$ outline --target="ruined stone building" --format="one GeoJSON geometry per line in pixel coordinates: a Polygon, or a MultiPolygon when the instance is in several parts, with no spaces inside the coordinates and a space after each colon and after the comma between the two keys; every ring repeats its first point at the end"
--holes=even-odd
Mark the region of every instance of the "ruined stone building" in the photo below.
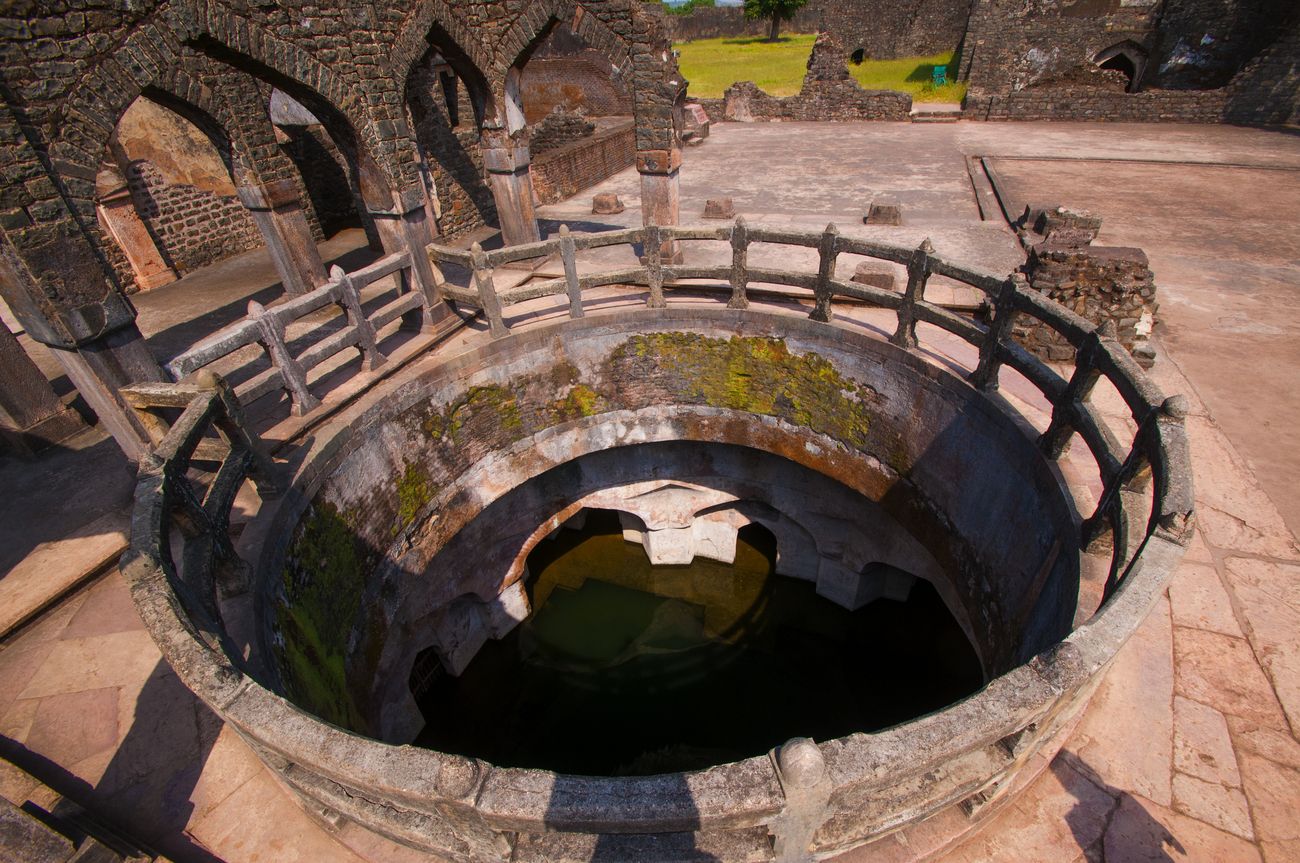
{"type": "MultiPolygon", "coordinates": [[[[655,15],[633,0],[594,3],[528,2],[310,6],[191,2],[132,5],[10,4],[4,19],[3,297],[29,336],[51,347],[100,419],[132,457],[140,455],[140,434],[115,394],[122,383],[162,379],[162,372],[140,341],[129,296],[261,243],[269,246],[287,291],[300,294],[326,279],[315,243],[343,226],[362,226],[375,248],[416,250],[431,239],[498,223],[508,244],[537,240],[528,130],[556,109],[628,118],[597,137],[597,153],[565,153],[562,165],[544,176],[543,200],[577,189],[555,178],[637,164],[644,178],[646,219],[676,223],[678,137],[673,112],[684,88],[655,15]]],[[[557,149],[576,134],[555,121],[539,143],[557,149]]]]}

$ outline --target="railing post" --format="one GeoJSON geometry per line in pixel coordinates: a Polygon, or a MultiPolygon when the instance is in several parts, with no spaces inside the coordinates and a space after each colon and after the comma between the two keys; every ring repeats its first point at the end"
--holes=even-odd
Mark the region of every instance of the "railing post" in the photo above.
{"type": "Polygon", "coordinates": [[[732,293],[728,303],[729,309],[746,309],[749,305],[746,292],[748,280],[747,251],[749,242],[747,226],[743,216],[737,216],[731,234],[731,244],[733,253],[730,280],[732,293]]]}
{"type": "Polygon", "coordinates": [[[362,357],[363,368],[368,371],[373,371],[385,363],[387,358],[378,348],[375,330],[362,307],[359,292],[350,275],[344,272],[341,267],[333,266],[330,272],[330,281],[338,283],[339,297],[338,302],[346,312],[350,325],[356,328],[357,336],[357,347],[362,357]]]}
{"type": "MultiPolygon", "coordinates": [[[[1174,541],[1181,541],[1191,528],[1194,505],[1194,496],[1190,471],[1181,478],[1166,474],[1158,491],[1159,499],[1175,505],[1169,509],[1161,509],[1152,515],[1154,524],[1149,525],[1149,529],[1161,531],[1174,541]]],[[[1186,445],[1185,421],[1190,407],[1187,397],[1180,394],[1165,398],[1143,444],[1154,449],[1164,442],[1179,441],[1186,445]]]]}
{"type": "Polygon", "coordinates": [[[1100,376],[1096,366],[1097,354],[1104,340],[1114,341],[1116,333],[1114,321],[1106,321],[1102,326],[1094,330],[1076,353],[1075,370],[1061,396],[1054,405],[1049,428],[1038,439],[1039,448],[1050,458],[1059,459],[1063,456],[1074,433],[1077,413],[1090,396],[1100,376]]]}
{"type": "Polygon", "coordinates": [[[210,370],[204,369],[195,374],[195,384],[201,388],[215,391],[221,403],[219,418],[213,421],[232,444],[242,447],[250,454],[251,476],[260,496],[264,499],[279,495],[281,491],[273,461],[266,451],[259,436],[249,426],[240,403],[231,386],[220,376],[210,370]]]}
{"type": "Polygon", "coordinates": [[[660,226],[651,224],[644,227],[644,241],[643,245],[649,285],[649,296],[646,307],[658,309],[666,308],[666,300],[663,292],[662,239],[660,226]]]}
{"type": "Polygon", "coordinates": [[[907,267],[908,273],[908,280],[902,303],[897,311],[898,326],[891,338],[891,343],[908,350],[913,350],[917,345],[915,304],[923,298],[929,275],[929,258],[934,248],[927,237],[913,253],[907,267]]]}
{"type": "Polygon", "coordinates": [[[273,364],[280,372],[283,384],[291,399],[291,412],[296,416],[302,416],[320,405],[320,401],[308,389],[305,371],[288,350],[285,340],[285,328],[273,312],[267,312],[264,306],[255,300],[248,303],[248,315],[255,320],[262,335],[261,341],[273,364]]]}
{"type": "Polygon", "coordinates": [[[570,317],[575,318],[581,318],[585,315],[582,303],[581,288],[576,265],[576,244],[567,225],[561,225],[559,231],[559,245],[565,276],[570,309],[570,317]]]}
{"type": "Polygon", "coordinates": [[[474,276],[481,305],[488,320],[491,336],[496,339],[508,335],[509,331],[504,322],[500,303],[494,285],[492,271],[488,264],[487,256],[479,243],[474,243],[471,247],[471,258],[474,271],[474,276]]]}
{"type": "Polygon", "coordinates": [[[810,317],[814,320],[822,322],[829,322],[831,318],[830,306],[832,295],[831,280],[833,276],[838,252],[837,246],[838,230],[832,222],[827,227],[820,239],[818,247],[819,253],[819,269],[816,283],[814,287],[815,305],[810,317]]]}
{"type": "Polygon", "coordinates": [[[998,374],[1001,366],[1000,347],[1010,335],[1017,313],[1015,306],[1017,291],[1028,289],[1024,274],[1016,273],[1004,281],[995,306],[994,318],[980,347],[978,366],[969,379],[971,384],[984,391],[994,391],[998,389],[998,374]]]}

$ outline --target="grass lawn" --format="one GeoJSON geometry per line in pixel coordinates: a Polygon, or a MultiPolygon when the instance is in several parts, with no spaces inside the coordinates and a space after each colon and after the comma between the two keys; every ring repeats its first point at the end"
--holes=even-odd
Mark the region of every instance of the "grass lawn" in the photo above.
{"type": "MultiPolygon", "coordinates": [[[[794,95],[800,89],[815,38],[814,34],[789,34],[772,44],[763,37],[721,38],[682,43],[675,46],[680,53],[679,66],[690,83],[689,94],[702,98],[719,98],[733,82],[752,80],[763,90],[774,96],[794,95]]],[[[860,64],[848,64],[849,71],[860,84],[868,89],[889,89],[910,93],[915,101],[960,101],[966,90],[965,83],[953,83],[936,89],[931,84],[931,71],[934,65],[950,65],[952,57],[950,53],[940,55],[889,60],[867,60],[860,64]]],[[[950,75],[956,72],[950,67],[950,75]]]]}

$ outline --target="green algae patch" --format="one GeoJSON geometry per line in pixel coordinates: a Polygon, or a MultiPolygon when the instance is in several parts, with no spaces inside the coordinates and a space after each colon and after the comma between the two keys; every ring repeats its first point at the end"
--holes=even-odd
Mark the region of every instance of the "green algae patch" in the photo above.
{"type": "Polygon", "coordinates": [[[398,502],[398,522],[395,528],[397,533],[411,523],[418,514],[433,498],[433,486],[428,471],[418,464],[408,464],[397,484],[398,502]]]}
{"type": "Polygon", "coordinates": [[[325,720],[350,730],[365,731],[365,721],[346,683],[347,642],[361,606],[366,577],[379,556],[361,540],[345,515],[329,502],[315,502],[305,514],[288,553],[281,579],[282,600],[278,605],[275,624],[279,637],[280,666],[287,693],[295,703],[325,720]]]}
{"type": "Polygon", "coordinates": [[[465,398],[451,407],[446,425],[446,435],[456,440],[469,423],[470,418],[486,414],[494,416],[500,427],[508,433],[516,433],[522,437],[523,423],[517,398],[511,388],[499,385],[485,385],[471,388],[465,398]]]}
{"type": "Polygon", "coordinates": [[[859,450],[866,446],[872,422],[871,408],[880,398],[875,390],[844,377],[826,359],[814,353],[792,354],[782,339],[757,337],[713,338],[691,333],[672,332],[635,335],[618,348],[611,357],[612,380],[636,381],[668,390],[667,398],[779,418],[833,438],[859,450]]]}
{"type": "Polygon", "coordinates": [[[585,385],[579,384],[571,389],[567,396],[556,403],[554,409],[557,418],[568,420],[593,416],[601,412],[603,400],[596,391],[585,385]]]}

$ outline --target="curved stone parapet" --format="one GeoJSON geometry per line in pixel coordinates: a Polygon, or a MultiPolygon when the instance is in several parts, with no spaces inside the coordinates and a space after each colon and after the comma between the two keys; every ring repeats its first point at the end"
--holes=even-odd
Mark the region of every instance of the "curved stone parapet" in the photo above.
{"type": "MultiPolygon", "coordinates": [[[[1016,282],[970,271],[919,250],[739,226],[741,242],[728,229],[649,229],[469,255],[435,249],[437,259],[471,265],[497,339],[369,394],[321,427],[276,493],[251,438],[238,436],[238,407],[218,381],[187,390],[186,409],[140,473],[131,549],[121,564],[142,617],[180,677],[319,815],[352,820],[410,846],[453,860],[798,860],[835,854],[930,819],[934,830],[957,836],[1007,799],[1052,757],[1112,658],[1161,592],[1191,534],[1191,476],[1178,399],[1166,399],[1123,350],[1082,320],[1016,282]],[[408,667],[404,644],[417,624],[395,600],[475,519],[512,489],[561,465],[619,446],[691,440],[761,450],[836,479],[933,546],[945,603],[960,612],[990,680],[979,692],[945,709],[882,731],[817,742],[801,738],[738,762],[687,773],[602,779],[496,766],[484,761],[401,745],[404,723],[385,720],[399,700],[357,684],[408,667]],[[514,256],[572,252],[575,241],[584,248],[614,242],[647,242],[647,265],[616,273],[566,278],[497,297],[489,269],[514,256]],[[334,605],[311,624],[321,646],[347,656],[339,676],[304,678],[285,608],[312,587],[334,605]],[[996,310],[989,328],[952,315],[922,300],[930,272],[956,278],[988,293],[996,310]],[[1010,340],[1016,314],[1032,314],[1076,348],[1076,368],[1068,381],[1010,340]],[[912,283],[903,295],[832,279],[840,250],[908,264],[912,283]],[[968,381],[928,361],[916,348],[916,321],[930,322],[976,345],[980,358],[968,381]],[[1055,462],[1075,432],[1086,442],[1103,483],[1095,512],[1080,514],[1055,462]],[[1037,386],[1053,407],[1051,425],[1039,436],[1005,399],[989,397],[1003,363],[1037,386]],[[821,275],[746,269],[743,251],[749,242],[785,242],[821,250],[821,275]],[[692,238],[731,241],[737,253],[729,270],[659,264],[657,245],[692,238]],[[231,503],[250,468],[261,471],[262,509],[238,543],[253,572],[250,580],[225,533],[231,503]],[[741,308],[750,279],[810,288],[810,317],[741,308]],[[840,296],[897,310],[900,327],[889,341],[831,320],[840,296]],[[571,321],[510,329],[502,310],[533,296],[570,291],[571,321]],[[657,307],[672,295],[672,278],[726,278],[734,307],[657,307]],[[1086,401],[1100,377],[1108,378],[1132,411],[1137,436],[1122,443],[1086,401]],[[649,308],[582,312],[582,291],[616,282],[649,288],[649,308]],[[209,486],[199,493],[185,476],[204,435],[215,423],[232,442],[209,486]],[[1087,557],[1110,572],[1099,609],[1078,613],[1080,570],[1087,557]],[[177,519],[185,525],[183,547],[172,543],[177,519]]],[[[484,553],[463,584],[423,584],[419,607],[436,610],[467,594],[509,610],[522,554],[576,508],[525,506],[530,529],[484,553]]]]}

